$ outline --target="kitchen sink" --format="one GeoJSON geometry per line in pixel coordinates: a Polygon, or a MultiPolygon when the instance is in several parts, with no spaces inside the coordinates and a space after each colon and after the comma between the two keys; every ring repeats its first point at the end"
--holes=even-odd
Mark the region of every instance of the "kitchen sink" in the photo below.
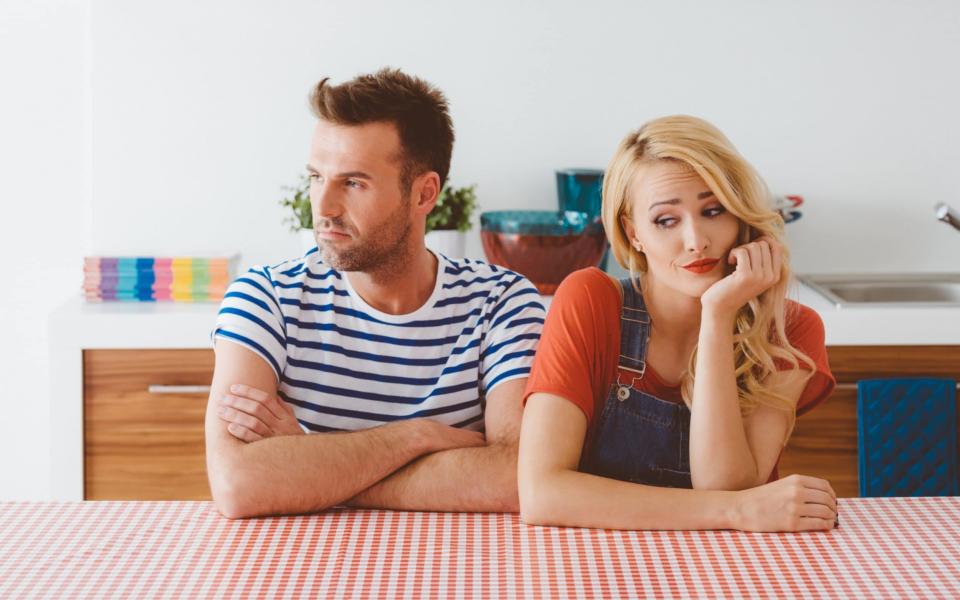
{"type": "Polygon", "coordinates": [[[912,307],[931,306],[960,307],[960,273],[935,273],[913,274],[868,274],[846,275],[842,274],[816,275],[799,275],[798,279],[838,307],[851,306],[908,306],[912,307]]]}

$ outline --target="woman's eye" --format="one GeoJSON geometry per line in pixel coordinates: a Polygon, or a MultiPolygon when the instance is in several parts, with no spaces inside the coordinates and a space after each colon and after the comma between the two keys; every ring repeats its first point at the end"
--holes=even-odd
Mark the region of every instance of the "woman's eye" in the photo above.
{"type": "Polygon", "coordinates": [[[654,221],[655,225],[660,228],[667,228],[671,226],[673,221],[677,220],[673,218],[664,218],[660,219],[654,221]]]}
{"type": "Polygon", "coordinates": [[[319,174],[315,173],[310,173],[309,172],[308,177],[310,180],[318,180],[319,178],[319,174]]]}
{"type": "MultiPolygon", "coordinates": [[[[654,223],[658,228],[665,229],[673,226],[678,219],[671,217],[665,217],[654,221],[654,223]]],[[[721,206],[713,207],[704,210],[702,214],[705,216],[710,218],[718,216],[726,212],[725,208],[721,206]]]]}

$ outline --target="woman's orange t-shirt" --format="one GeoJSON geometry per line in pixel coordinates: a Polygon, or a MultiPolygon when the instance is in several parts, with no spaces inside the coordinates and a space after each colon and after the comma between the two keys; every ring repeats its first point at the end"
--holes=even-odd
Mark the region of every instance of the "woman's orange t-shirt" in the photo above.
{"type": "MultiPolygon", "coordinates": [[[[575,272],[567,277],[556,291],[544,326],[533,366],[524,394],[524,402],[533,393],[541,392],[554,394],[572,402],[582,409],[587,418],[589,432],[594,420],[594,415],[599,414],[617,374],[620,342],[620,317],[622,302],[617,283],[596,267],[575,272]]],[[[797,415],[805,413],[828,397],[837,384],[828,364],[823,323],[816,311],[793,301],[787,300],[785,329],[789,343],[812,358],[816,366],[816,373],[809,380],[798,402],[797,415]]],[[[648,364],[644,376],[634,383],[635,388],[664,400],[682,402],[680,386],[667,386],[648,364]]],[[[790,364],[775,358],[775,364],[784,370],[791,368],[790,364]]],[[[626,382],[637,374],[624,370],[622,381],[626,382]]],[[[807,365],[801,361],[800,368],[808,369],[807,365]]]]}

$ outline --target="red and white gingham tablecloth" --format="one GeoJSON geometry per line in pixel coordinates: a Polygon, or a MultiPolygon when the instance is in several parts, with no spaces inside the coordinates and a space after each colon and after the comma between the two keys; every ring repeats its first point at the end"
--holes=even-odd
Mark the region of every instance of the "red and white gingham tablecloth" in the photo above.
{"type": "Polygon", "coordinates": [[[231,521],[221,517],[210,502],[154,502],[0,503],[0,598],[165,597],[308,597],[467,598],[618,597],[821,597],[960,598],[960,498],[840,499],[840,528],[827,532],[791,534],[754,534],[730,531],[690,532],[636,532],[524,526],[514,514],[426,513],[365,510],[336,510],[316,515],[231,521]]]}

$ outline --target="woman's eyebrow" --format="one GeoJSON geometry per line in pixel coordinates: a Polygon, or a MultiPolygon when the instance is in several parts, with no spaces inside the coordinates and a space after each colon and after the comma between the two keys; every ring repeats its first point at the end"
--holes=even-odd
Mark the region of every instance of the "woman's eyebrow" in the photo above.
{"type": "MultiPolygon", "coordinates": [[[[653,203],[649,208],[648,212],[654,207],[661,204],[666,204],[675,205],[680,203],[680,199],[676,198],[666,200],[653,203]]],[[[702,192],[697,195],[697,199],[701,200],[705,199],[714,195],[712,191],[708,190],[709,191],[702,192]]]]}

